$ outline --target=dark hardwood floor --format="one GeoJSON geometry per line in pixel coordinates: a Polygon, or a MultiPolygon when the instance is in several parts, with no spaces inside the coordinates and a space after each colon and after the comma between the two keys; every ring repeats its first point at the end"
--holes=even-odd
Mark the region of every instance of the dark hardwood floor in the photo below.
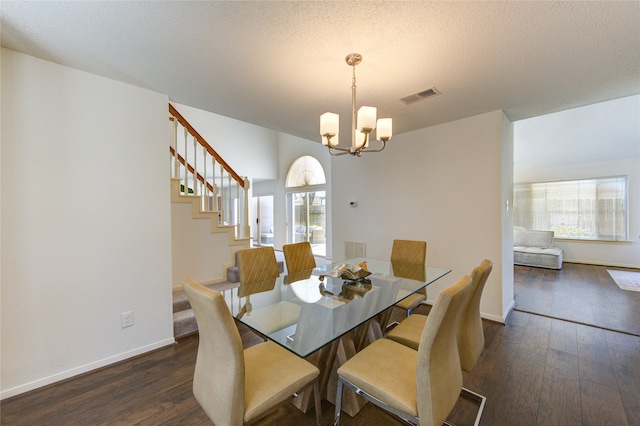
{"type": "MultiPolygon", "coordinates": [[[[640,426],[640,337],[528,313],[514,311],[505,325],[484,322],[486,339],[485,348],[474,370],[464,374],[464,385],[488,397],[481,425],[627,425],[640,426]]],[[[4,401],[0,405],[1,425],[207,425],[211,423],[192,395],[191,385],[198,342],[197,334],[181,339],[176,345],[4,401]]],[[[354,419],[343,414],[342,425],[403,425],[399,420],[368,404],[354,419]]],[[[313,410],[304,415],[289,403],[260,424],[269,425],[314,425],[313,410]]],[[[471,402],[461,399],[449,419],[460,425],[473,424],[475,406],[471,402]]],[[[323,400],[323,424],[330,425],[333,417],[333,405],[323,400]]],[[[244,328],[240,330],[246,347],[262,341],[244,328]]],[[[537,272],[517,271],[516,276],[528,275],[529,285],[543,285],[532,278],[537,272]]],[[[429,307],[421,306],[418,310],[427,311],[429,307]]]]}
{"type": "Polygon", "coordinates": [[[624,269],[593,265],[564,263],[562,270],[553,270],[521,266],[515,266],[514,287],[516,309],[603,328],[633,334],[640,336],[640,292],[621,290],[608,273],[607,269],[624,269]]]}

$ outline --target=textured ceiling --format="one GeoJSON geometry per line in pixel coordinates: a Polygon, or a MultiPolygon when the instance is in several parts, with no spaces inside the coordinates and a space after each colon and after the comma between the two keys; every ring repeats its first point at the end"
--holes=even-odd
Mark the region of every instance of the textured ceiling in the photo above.
{"type": "Polygon", "coordinates": [[[640,93],[640,2],[606,2],[527,2],[203,2],[25,2],[3,1],[0,8],[2,46],[41,58],[164,93],[176,102],[309,139],[318,140],[319,115],[326,111],[341,113],[341,132],[348,134],[351,99],[351,68],[343,61],[347,53],[360,52],[365,59],[357,68],[358,105],[378,106],[379,116],[393,116],[395,134],[503,108],[512,121],[640,93]],[[434,86],[443,94],[408,106],[398,99],[434,86]]]}

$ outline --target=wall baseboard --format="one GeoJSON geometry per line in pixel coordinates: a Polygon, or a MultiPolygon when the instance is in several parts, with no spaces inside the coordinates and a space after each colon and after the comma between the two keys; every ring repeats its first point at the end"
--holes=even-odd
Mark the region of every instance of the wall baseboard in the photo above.
{"type": "Polygon", "coordinates": [[[8,389],[0,391],[0,401],[12,397],[61,381],[122,361],[167,346],[175,344],[175,338],[169,338],[157,342],[93,362],[83,365],[46,377],[8,389]]]}
{"type": "Polygon", "coordinates": [[[591,265],[606,266],[624,268],[636,269],[640,269],[640,265],[627,264],[610,262],[600,262],[596,261],[588,260],[583,261],[574,259],[564,259],[563,263],[589,264],[591,265]]]}
{"type": "Polygon", "coordinates": [[[504,325],[515,308],[516,304],[515,303],[515,299],[513,299],[503,314],[503,317],[501,321],[504,325]]]}

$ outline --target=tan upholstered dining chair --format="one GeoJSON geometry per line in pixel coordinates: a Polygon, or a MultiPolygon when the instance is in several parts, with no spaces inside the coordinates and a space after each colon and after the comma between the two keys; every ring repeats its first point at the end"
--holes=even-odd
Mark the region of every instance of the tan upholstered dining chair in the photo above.
{"type": "MultiPolygon", "coordinates": [[[[457,334],[458,351],[462,370],[469,372],[473,369],[484,347],[484,332],[480,312],[480,302],[484,287],[493,265],[490,260],[484,259],[472,272],[471,296],[463,309],[461,320],[458,325],[457,334]]],[[[415,314],[404,320],[387,334],[387,338],[414,349],[419,348],[422,331],[429,320],[427,316],[415,314]]],[[[478,426],[487,398],[463,387],[462,394],[474,399],[480,404],[474,425],[478,426]]]]}
{"type": "Polygon", "coordinates": [[[282,300],[269,306],[254,309],[251,303],[251,296],[258,293],[273,290],[280,273],[279,272],[273,247],[264,247],[239,250],[236,254],[240,283],[237,296],[245,302],[235,318],[242,319],[248,326],[250,322],[259,327],[253,331],[267,341],[266,335],[291,325],[296,322],[300,314],[300,305],[287,300],[282,300]],[[256,331],[258,328],[261,332],[256,331]]]}
{"type": "Polygon", "coordinates": [[[225,301],[220,293],[203,286],[188,278],[183,285],[195,314],[199,330],[199,343],[193,382],[193,392],[197,400],[214,424],[219,425],[241,425],[255,422],[271,412],[297,391],[312,385],[314,389],[316,416],[316,422],[320,426],[321,418],[318,379],[319,371],[316,367],[274,343],[270,341],[258,344],[244,350],[238,330],[225,301]]]}
{"type": "Polygon", "coordinates": [[[251,312],[252,308],[250,296],[254,294],[272,290],[275,286],[276,280],[279,276],[279,272],[273,247],[268,246],[264,247],[239,250],[236,254],[236,261],[238,268],[240,284],[238,291],[238,298],[246,298],[243,306],[238,313],[237,318],[242,318],[247,312],[251,312]]]}
{"type": "Polygon", "coordinates": [[[268,285],[280,276],[273,247],[267,246],[265,247],[254,248],[239,250],[236,254],[240,283],[240,289],[244,288],[251,292],[251,287],[256,285],[261,286],[268,285]]]}
{"type": "Polygon", "coordinates": [[[316,262],[309,242],[300,242],[296,243],[283,245],[283,251],[287,268],[287,276],[285,282],[289,283],[303,279],[309,278],[311,270],[316,267],[316,262]]]}
{"type": "Polygon", "coordinates": [[[388,339],[378,339],[358,353],[339,368],[334,424],[339,425],[341,406],[342,390],[345,385],[376,405],[396,415],[409,423],[425,426],[441,426],[456,404],[462,388],[462,372],[457,354],[456,329],[464,305],[471,292],[471,278],[465,275],[455,284],[442,291],[439,295],[431,311],[430,318],[423,331],[418,351],[388,339]]]}
{"type": "MultiPolygon", "coordinates": [[[[394,267],[394,275],[402,276],[402,272],[395,269],[406,269],[412,265],[425,265],[427,244],[425,241],[405,240],[401,240],[395,239],[393,243],[390,261],[394,267]]],[[[421,304],[427,297],[425,288],[398,302],[395,306],[406,311],[409,317],[412,310],[421,304]]]]}
{"type": "Polygon", "coordinates": [[[463,370],[469,372],[473,369],[483,350],[485,341],[484,332],[480,311],[480,304],[482,293],[489,275],[491,273],[493,265],[490,260],[485,259],[472,271],[472,295],[465,310],[464,310],[462,319],[459,325],[457,338],[460,353],[461,365],[463,370]]]}

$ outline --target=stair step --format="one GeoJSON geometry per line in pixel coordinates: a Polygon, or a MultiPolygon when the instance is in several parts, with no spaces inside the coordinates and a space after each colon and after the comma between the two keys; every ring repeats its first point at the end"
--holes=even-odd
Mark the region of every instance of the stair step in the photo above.
{"type": "Polygon", "coordinates": [[[189,309],[177,312],[173,314],[174,337],[177,338],[190,334],[194,333],[198,331],[197,322],[193,310],[189,309]]]}
{"type": "Polygon", "coordinates": [[[184,291],[176,291],[173,295],[173,311],[174,313],[182,311],[191,309],[191,307],[187,296],[184,291]]]}
{"type": "MultiPolygon", "coordinates": [[[[181,291],[173,291],[173,313],[175,313],[186,310],[190,310],[191,306],[189,302],[188,297],[184,291],[180,290],[181,291]]],[[[225,281],[225,282],[211,284],[207,284],[206,287],[213,289],[220,292],[238,287],[240,283],[234,283],[225,281]]]]}
{"type": "MultiPolygon", "coordinates": [[[[179,338],[194,333],[198,331],[197,323],[194,312],[191,308],[187,295],[184,291],[176,291],[173,295],[173,311],[174,337],[179,338]]],[[[239,283],[221,282],[222,283],[209,284],[205,286],[218,291],[223,291],[235,288],[239,286],[239,283]]]]}

